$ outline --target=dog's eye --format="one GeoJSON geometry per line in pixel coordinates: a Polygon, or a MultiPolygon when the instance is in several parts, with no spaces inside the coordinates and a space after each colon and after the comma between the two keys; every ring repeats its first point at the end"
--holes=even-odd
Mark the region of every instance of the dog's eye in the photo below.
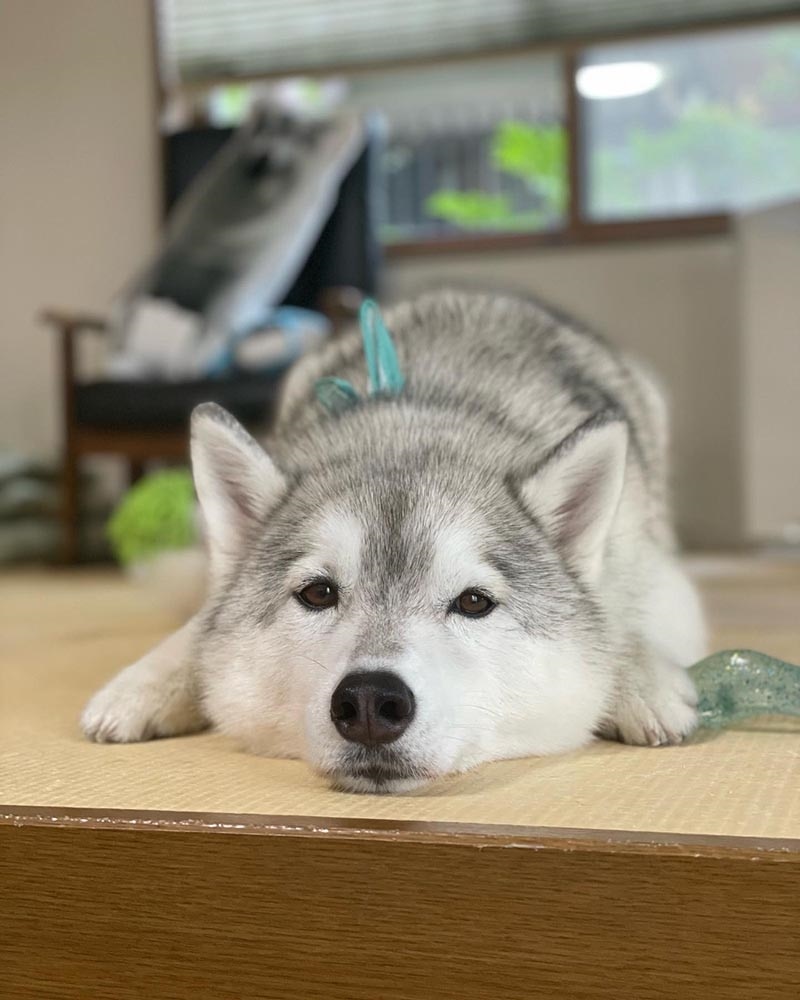
{"type": "Polygon", "coordinates": [[[295,594],[299,602],[311,610],[321,610],[335,607],[338,603],[338,590],[335,584],[327,580],[317,580],[307,585],[295,594]]]}
{"type": "Polygon", "coordinates": [[[459,595],[453,603],[450,610],[461,615],[474,618],[486,616],[497,606],[486,594],[476,590],[466,590],[459,595]]]}

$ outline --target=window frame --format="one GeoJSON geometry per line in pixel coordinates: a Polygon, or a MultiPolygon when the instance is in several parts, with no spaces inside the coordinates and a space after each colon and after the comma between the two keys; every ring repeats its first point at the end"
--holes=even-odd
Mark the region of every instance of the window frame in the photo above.
{"type": "MultiPolygon", "coordinates": [[[[670,37],[684,37],[790,23],[800,24],[800,14],[796,9],[761,14],[741,15],[727,19],[705,19],[690,25],[635,30],[575,38],[562,42],[546,41],[495,51],[325,67],[310,70],[303,67],[243,77],[214,77],[204,81],[168,86],[159,71],[163,63],[159,46],[157,0],[151,0],[153,62],[158,108],[163,108],[170,93],[192,93],[220,84],[236,82],[242,83],[284,78],[294,75],[318,78],[334,75],[343,76],[460,62],[465,63],[506,56],[510,58],[545,53],[555,54],[560,64],[565,105],[564,125],[567,136],[567,209],[564,224],[556,229],[526,233],[483,232],[418,240],[406,239],[383,243],[383,253],[389,258],[572,246],[608,243],[720,236],[730,232],[733,224],[731,213],[694,214],[593,221],[586,214],[586,155],[581,103],[576,84],[576,73],[583,50],[600,46],[670,37]]],[[[160,115],[156,115],[156,127],[158,131],[160,115]]]]}

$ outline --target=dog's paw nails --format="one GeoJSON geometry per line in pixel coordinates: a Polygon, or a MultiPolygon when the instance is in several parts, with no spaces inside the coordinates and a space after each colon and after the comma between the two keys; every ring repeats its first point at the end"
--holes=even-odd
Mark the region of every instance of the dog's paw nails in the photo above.
{"type": "Polygon", "coordinates": [[[628,744],[653,747],[679,744],[692,734],[697,725],[696,696],[692,683],[685,671],[676,669],[659,678],[660,682],[649,694],[631,693],[624,697],[614,714],[613,721],[609,728],[617,739],[628,744]]]}
{"type": "Polygon", "coordinates": [[[95,742],[106,743],[131,743],[195,732],[205,728],[207,724],[196,700],[185,688],[171,683],[169,677],[150,677],[142,671],[138,663],[123,671],[92,697],[81,714],[80,725],[86,737],[95,742]]]}
{"type": "Polygon", "coordinates": [[[97,693],[86,706],[80,720],[81,729],[87,738],[97,743],[120,743],[144,741],[152,736],[150,715],[139,706],[134,699],[130,700],[106,688],[97,693]]]}
{"type": "Polygon", "coordinates": [[[697,714],[695,709],[684,702],[677,702],[673,705],[663,704],[653,709],[642,703],[637,709],[630,705],[616,721],[616,738],[627,744],[654,747],[680,744],[693,732],[697,724],[697,714]]]}

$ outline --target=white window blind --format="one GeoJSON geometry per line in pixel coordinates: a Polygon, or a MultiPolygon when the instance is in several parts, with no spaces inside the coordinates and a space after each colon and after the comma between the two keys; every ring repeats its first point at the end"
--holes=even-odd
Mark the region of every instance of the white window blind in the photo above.
{"type": "Polygon", "coordinates": [[[621,32],[726,20],[737,17],[797,10],[799,4],[785,0],[159,0],[158,9],[162,64],[166,76],[174,82],[199,82],[216,78],[239,78],[269,74],[325,70],[392,61],[503,50],[527,43],[603,36],[621,32]]]}

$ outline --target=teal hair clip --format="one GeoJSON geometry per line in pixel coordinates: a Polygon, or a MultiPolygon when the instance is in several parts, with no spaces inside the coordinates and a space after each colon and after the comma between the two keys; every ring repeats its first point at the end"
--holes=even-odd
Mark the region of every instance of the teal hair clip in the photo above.
{"type": "MultiPolygon", "coordinates": [[[[368,396],[397,396],[402,390],[405,383],[392,337],[384,322],[377,304],[371,299],[366,299],[361,305],[359,317],[368,378],[368,396]]],[[[350,382],[336,377],[324,377],[315,382],[315,394],[322,406],[330,412],[337,413],[350,408],[361,401],[360,395],[350,382]]]]}
{"type": "Polygon", "coordinates": [[[315,381],[315,393],[318,400],[326,410],[332,413],[337,413],[350,408],[358,403],[361,398],[356,390],[348,381],[334,377],[326,377],[315,381]]]}

